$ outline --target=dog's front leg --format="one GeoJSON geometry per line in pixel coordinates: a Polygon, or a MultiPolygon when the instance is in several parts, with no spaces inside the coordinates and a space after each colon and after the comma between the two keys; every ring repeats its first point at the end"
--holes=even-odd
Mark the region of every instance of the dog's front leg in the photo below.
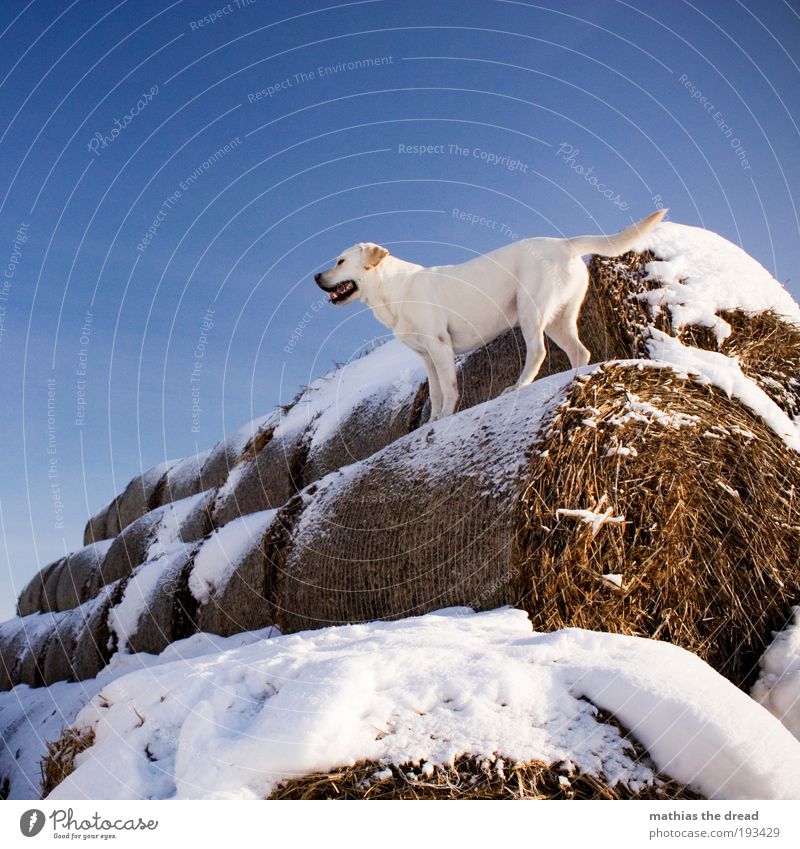
{"type": "Polygon", "coordinates": [[[427,352],[424,351],[419,353],[425,366],[428,378],[429,394],[431,404],[430,421],[438,419],[441,415],[442,409],[443,397],[438,375],[433,360],[427,352]]]}
{"type": "Polygon", "coordinates": [[[427,343],[427,355],[431,361],[437,376],[442,399],[440,412],[438,416],[431,415],[431,421],[448,416],[454,412],[458,397],[454,354],[452,348],[448,342],[437,339],[427,343]]]}

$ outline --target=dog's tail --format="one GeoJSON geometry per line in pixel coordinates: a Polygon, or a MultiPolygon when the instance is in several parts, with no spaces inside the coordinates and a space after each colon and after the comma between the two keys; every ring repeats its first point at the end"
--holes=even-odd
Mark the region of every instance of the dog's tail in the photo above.
{"type": "Polygon", "coordinates": [[[614,235],[608,236],[580,236],[567,240],[573,257],[589,254],[596,254],[609,257],[621,255],[632,249],[636,242],[654,228],[662,219],[668,210],[661,209],[628,228],[614,235]]]}

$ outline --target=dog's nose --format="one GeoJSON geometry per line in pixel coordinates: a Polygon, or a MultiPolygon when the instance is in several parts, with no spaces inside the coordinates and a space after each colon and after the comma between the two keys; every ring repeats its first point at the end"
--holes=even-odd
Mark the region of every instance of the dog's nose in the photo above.
{"type": "Polygon", "coordinates": [[[314,279],[317,284],[321,284],[322,273],[318,273],[314,275],[314,279]]]}

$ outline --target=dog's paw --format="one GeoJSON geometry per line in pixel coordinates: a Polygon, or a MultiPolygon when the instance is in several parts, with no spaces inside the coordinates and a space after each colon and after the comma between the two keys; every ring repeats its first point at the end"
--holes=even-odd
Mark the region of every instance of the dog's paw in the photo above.
{"type": "Polygon", "coordinates": [[[501,395],[505,395],[518,390],[519,388],[516,384],[512,384],[512,385],[505,388],[501,393],[501,395]]]}

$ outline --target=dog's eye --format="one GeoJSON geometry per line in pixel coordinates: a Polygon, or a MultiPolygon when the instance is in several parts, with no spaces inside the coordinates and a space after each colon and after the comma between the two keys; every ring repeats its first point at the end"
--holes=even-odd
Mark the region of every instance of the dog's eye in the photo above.
{"type": "Polygon", "coordinates": [[[337,266],[343,264],[345,260],[343,259],[339,259],[336,264],[337,266]]]}

